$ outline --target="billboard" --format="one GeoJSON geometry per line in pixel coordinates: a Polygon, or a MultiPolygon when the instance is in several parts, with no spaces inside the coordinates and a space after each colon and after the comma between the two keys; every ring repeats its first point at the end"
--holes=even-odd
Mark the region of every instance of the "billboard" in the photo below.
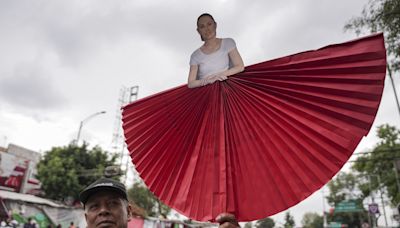
{"type": "Polygon", "coordinates": [[[36,168],[37,164],[40,160],[40,153],[18,146],[13,144],[9,144],[7,148],[1,148],[0,153],[0,189],[10,191],[35,195],[39,195],[41,193],[40,188],[40,183],[35,177],[37,170],[36,168]]]}
{"type": "Polygon", "coordinates": [[[18,192],[20,192],[28,170],[30,161],[5,152],[0,152],[0,189],[8,190],[18,192]]]}

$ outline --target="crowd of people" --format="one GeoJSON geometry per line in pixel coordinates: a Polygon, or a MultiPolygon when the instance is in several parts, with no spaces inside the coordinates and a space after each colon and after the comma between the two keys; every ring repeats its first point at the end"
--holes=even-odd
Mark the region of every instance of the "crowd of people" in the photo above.
{"type": "Polygon", "coordinates": [[[2,219],[0,223],[0,228],[14,228],[19,227],[19,225],[18,221],[16,221],[12,216],[8,217],[10,218],[2,219]]]}
{"type": "MultiPolygon", "coordinates": [[[[5,218],[1,220],[0,224],[0,228],[40,228],[40,226],[34,218],[29,217],[25,223],[21,223],[12,217],[14,216],[8,216],[8,218],[5,218]]],[[[50,224],[46,226],[48,227],[46,228],[62,228],[62,225],[60,224],[56,225],[50,224]]],[[[75,223],[71,222],[69,227],[67,228],[78,228],[73,224],[75,223]]]]}

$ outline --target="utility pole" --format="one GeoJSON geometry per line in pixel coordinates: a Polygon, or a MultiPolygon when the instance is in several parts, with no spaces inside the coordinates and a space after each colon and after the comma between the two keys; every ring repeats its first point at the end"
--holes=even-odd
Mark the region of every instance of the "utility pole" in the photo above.
{"type": "Polygon", "coordinates": [[[396,160],[398,161],[394,160],[393,163],[393,167],[395,174],[396,181],[397,185],[398,191],[400,191],[400,183],[398,173],[400,169],[400,161],[396,160]]]}
{"type": "Polygon", "coordinates": [[[386,212],[385,205],[383,197],[383,194],[381,188],[381,183],[380,176],[378,175],[376,175],[378,179],[379,188],[381,199],[383,210],[385,222],[385,226],[388,227],[388,224],[386,216],[386,212]]]}
{"type": "Polygon", "coordinates": [[[324,185],[321,189],[322,194],[322,198],[323,204],[322,203],[323,209],[323,227],[325,227],[323,228],[328,227],[327,218],[327,216],[325,206],[325,199],[324,190],[325,186],[324,185]]]}
{"type": "MultiPolygon", "coordinates": [[[[371,196],[372,204],[376,203],[375,202],[374,197],[373,191],[372,193],[371,179],[371,175],[368,175],[369,187],[371,196]]],[[[372,228],[376,228],[377,222],[375,214],[373,214],[369,212],[368,213],[371,218],[372,222],[372,228]]]]}
{"type": "MultiPolygon", "coordinates": [[[[382,206],[383,213],[385,222],[385,226],[388,227],[388,223],[386,215],[385,202],[384,204],[383,194],[381,188],[381,180],[379,175],[368,175],[369,185],[370,192],[372,200],[372,203],[376,203],[374,201],[374,196],[371,185],[371,178],[372,176],[376,176],[377,177],[378,185],[378,189],[379,189],[382,206]]],[[[376,226],[377,220],[375,214],[373,214],[374,222],[373,228],[374,227],[376,226]]]]}
{"type": "MultiPolygon", "coordinates": [[[[129,103],[130,103],[137,100],[138,96],[138,91],[139,87],[138,86],[134,86],[129,88],[129,103]]],[[[129,163],[130,159],[126,159],[126,161],[125,168],[126,166],[125,175],[125,179],[124,183],[126,183],[127,182],[128,172],[129,163]]],[[[125,146],[126,146],[125,142],[124,145],[125,146]]]]}
{"type": "Polygon", "coordinates": [[[392,75],[392,74],[389,64],[387,64],[387,70],[389,74],[389,78],[390,78],[394,93],[397,107],[398,108],[399,116],[400,114],[400,109],[399,100],[397,94],[397,93],[394,82],[392,75]]]}
{"type": "Polygon", "coordinates": [[[138,92],[139,86],[133,86],[129,88],[123,87],[120,90],[119,100],[117,108],[114,126],[114,130],[112,142],[112,146],[114,153],[119,156],[120,163],[119,165],[121,170],[125,175],[125,179],[124,183],[126,184],[128,172],[129,163],[130,159],[125,157],[127,156],[126,150],[126,146],[123,133],[122,124],[122,117],[121,108],[126,105],[136,100],[138,96],[138,92]]]}

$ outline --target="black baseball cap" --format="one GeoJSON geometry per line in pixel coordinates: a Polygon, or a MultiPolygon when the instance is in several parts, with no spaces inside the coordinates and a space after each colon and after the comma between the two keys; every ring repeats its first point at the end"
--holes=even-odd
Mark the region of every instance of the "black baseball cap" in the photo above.
{"type": "Polygon", "coordinates": [[[80,201],[85,205],[89,198],[94,194],[100,191],[109,190],[107,191],[112,191],[120,195],[123,199],[128,200],[125,185],[115,180],[108,178],[100,178],[91,184],[83,190],[80,194],[80,201]]]}

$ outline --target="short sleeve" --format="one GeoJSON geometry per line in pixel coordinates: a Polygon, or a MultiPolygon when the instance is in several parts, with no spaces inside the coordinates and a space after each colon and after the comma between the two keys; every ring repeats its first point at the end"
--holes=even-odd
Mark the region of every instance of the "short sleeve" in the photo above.
{"type": "Polygon", "coordinates": [[[189,64],[192,65],[198,65],[199,63],[198,59],[195,57],[197,56],[196,51],[192,53],[190,57],[190,61],[189,64]]]}
{"type": "Polygon", "coordinates": [[[225,46],[225,50],[229,53],[231,51],[236,48],[236,44],[234,40],[231,38],[228,38],[224,39],[225,46]]]}

